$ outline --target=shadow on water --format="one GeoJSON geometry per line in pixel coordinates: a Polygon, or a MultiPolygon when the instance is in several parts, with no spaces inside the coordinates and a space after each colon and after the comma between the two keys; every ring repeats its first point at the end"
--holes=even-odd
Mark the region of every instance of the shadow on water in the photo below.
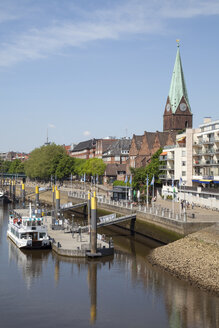
{"type": "Polygon", "coordinates": [[[115,248],[114,257],[105,258],[100,260],[90,261],[86,259],[76,259],[58,256],[51,251],[21,251],[4,236],[7,224],[7,211],[0,211],[0,235],[1,241],[5,246],[9,261],[3,256],[0,260],[2,264],[0,278],[0,308],[1,322],[4,328],[15,326],[23,326],[31,322],[31,327],[52,327],[56,326],[71,327],[87,327],[91,325],[98,327],[145,327],[198,328],[219,327],[219,299],[192,287],[185,283],[171,277],[167,274],[153,268],[146,260],[146,256],[152,248],[160,246],[157,242],[145,238],[137,240],[123,229],[105,228],[100,232],[113,237],[115,248]],[[20,271],[22,278],[18,280],[20,271]]]}

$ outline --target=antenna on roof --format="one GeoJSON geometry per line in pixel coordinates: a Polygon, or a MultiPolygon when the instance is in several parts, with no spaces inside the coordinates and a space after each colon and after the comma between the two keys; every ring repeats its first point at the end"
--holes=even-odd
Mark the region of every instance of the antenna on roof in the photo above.
{"type": "Polygon", "coordinates": [[[47,129],[47,133],[46,137],[47,135],[45,144],[46,146],[50,144],[48,137],[48,126],[47,129]]]}

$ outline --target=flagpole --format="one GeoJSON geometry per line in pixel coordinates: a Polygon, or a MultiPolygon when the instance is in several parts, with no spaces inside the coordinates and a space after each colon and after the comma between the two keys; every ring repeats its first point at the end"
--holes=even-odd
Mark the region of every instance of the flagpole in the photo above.
{"type": "Polygon", "coordinates": [[[154,181],[153,183],[153,208],[154,206],[154,181]]]}
{"type": "Polygon", "coordinates": [[[148,174],[147,176],[147,209],[148,207],[148,174]]]}
{"type": "Polygon", "coordinates": [[[172,207],[173,219],[174,217],[174,180],[172,180],[172,190],[173,194],[172,199],[172,207]]]}
{"type": "Polygon", "coordinates": [[[181,219],[181,182],[182,184],[181,179],[180,177],[180,184],[179,182],[180,191],[179,204],[179,209],[180,221],[181,219]]]}

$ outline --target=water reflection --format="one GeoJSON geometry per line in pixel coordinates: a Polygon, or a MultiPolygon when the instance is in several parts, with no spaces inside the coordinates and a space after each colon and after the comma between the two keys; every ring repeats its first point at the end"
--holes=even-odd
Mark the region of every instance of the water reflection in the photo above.
{"type": "Polygon", "coordinates": [[[165,305],[169,320],[169,328],[181,327],[190,328],[190,327],[205,328],[219,327],[219,298],[213,296],[198,289],[192,287],[188,284],[175,278],[170,276],[170,275],[152,267],[146,260],[146,256],[142,256],[142,252],[131,251],[136,250],[132,240],[130,240],[130,247],[126,250],[122,247],[123,243],[119,245],[122,250],[115,252],[115,258],[119,264],[125,263],[126,270],[130,270],[131,279],[134,287],[137,283],[141,284],[145,291],[152,291],[152,298],[157,296],[158,294],[164,298],[165,305]]]}
{"type": "MultiPolygon", "coordinates": [[[[61,266],[67,263],[77,267],[78,272],[87,271],[87,280],[90,302],[90,323],[95,324],[97,317],[97,296],[98,292],[97,287],[97,271],[102,269],[102,267],[106,265],[104,264],[108,264],[108,268],[110,271],[110,265],[113,261],[113,255],[100,260],[89,260],[81,258],[69,258],[60,256],[53,253],[53,257],[55,265],[54,272],[54,279],[57,287],[60,281],[60,272],[61,266]]],[[[72,271],[73,273],[73,268],[72,271]]]]}
{"type": "MultiPolygon", "coordinates": [[[[132,237],[123,232],[110,231],[109,235],[114,237],[115,251],[114,257],[91,261],[84,259],[75,259],[58,256],[50,251],[20,251],[9,239],[7,243],[9,262],[14,262],[21,272],[27,288],[36,298],[34,305],[38,307],[40,314],[45,313],[45,319],[51,314],[49,327],[61,324],[64,317],[66,321],[64,326],[69,327],[73,326],[72,321],[76,316],[78,320],[76,327],[88,327],[88,321],[83,325],[85,318],[96,327],[133,327],[133,321],[129,321],[128,313],[134,310],[135,327],[147,327],[196,328],[214,328],[219,327],[219,299],[192,287],[185,283],[171,277],[167,274],[154,268],[147,262],[146,257],[153,247],[159,246],[149,239],[147,244],[137,241],[132,237]],[[39,305],[43,294],[45,298],[44,289],[46,283],[46,293],[50,293],[49,302],[39,305]],[[120,293],[120,286],[127,289],[127,293],[120,293]],[[149,320],[151,314],[153,324],[144,321],[145,317],[149,320]],[[57,314],[52,320],[55,306],[57,314]],[[122,315],[124,308],[127,313],[127,317],[122,315]],[[155,325],[156,318],[159,324],[155,325]],[[77,275],[72,274],[77,271],[77,275]],[[59,318],[60,313],[63,317],[59,318]]],[[[6,301],[0,296],[0,305],[5,307],[6,315],[10,318],[10,307],[4,305],[6,301]]],[[[2,212],[0,212],[0,235],[2,231],[2,223],[6,225],[7,220],[2,221],[2,212]]],[[[1,261],[6,268],[6,262],[2,256],[1,261]]],[[[28,298],[28,294],[24,294],[24,304],[28,298]]],[[[29,315],[31,320],[31,308],[29,308],[29,315]]],[[[14,299],[14,288],[19,288],[14,286],[12,290],[14,299]]]]}
{"type": "Polygon", "coordinates": [[[9,262],[12,261],[16,262],[18,268],[22,271],[24,280],[26,283],[28,289],[30,289],[33,283],[33,280],[39,278],[48,259],[50,252],[49,250],[39,251],[41,250],[36,250],[32,251],[28,250],[21,250],[10,240],[8,240],[8,250],[9,262]]]}

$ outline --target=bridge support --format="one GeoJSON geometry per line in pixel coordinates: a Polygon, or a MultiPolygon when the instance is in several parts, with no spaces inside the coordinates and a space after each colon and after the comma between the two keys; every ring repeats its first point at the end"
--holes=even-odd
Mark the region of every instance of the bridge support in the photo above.
{"type": "Polygon", "coordinates": [[[86,214],[87,204],[85,204],[83,208],[83,210],[84,220],[86,218],[86,214]]]}
{"type": "Polygon", "coordinates": [[[131,219],[130,223],[130,227],[131,235],[134,235],[135,233],[135,226],[136,218],[132,219],[131,219]]]}

